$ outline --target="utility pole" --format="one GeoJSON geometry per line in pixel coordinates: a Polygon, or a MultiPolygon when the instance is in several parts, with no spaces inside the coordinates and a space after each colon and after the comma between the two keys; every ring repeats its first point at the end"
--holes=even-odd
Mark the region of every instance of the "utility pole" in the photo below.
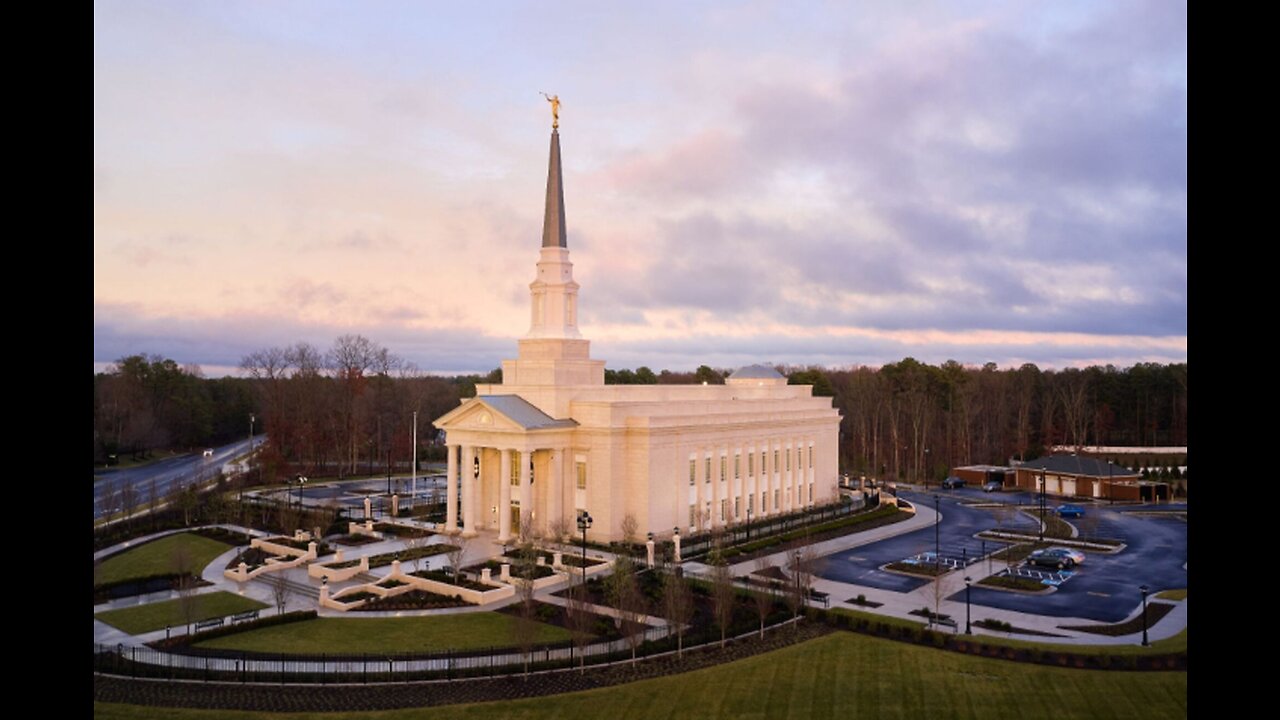
{"type": "Polygon", "coordinates": [[[418,457],[416,452],[417,430],[417,417],[418,413],[415,409],[413,413],[413,427],[412,448],[413,457],[412,461],[411,494],[411,508],[415,505],[416,495],[416,486],[417,464],[418,457]]]}

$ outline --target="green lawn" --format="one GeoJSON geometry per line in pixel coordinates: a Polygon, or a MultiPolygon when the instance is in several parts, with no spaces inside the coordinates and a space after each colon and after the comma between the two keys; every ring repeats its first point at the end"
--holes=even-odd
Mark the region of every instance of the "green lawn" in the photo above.
{"type": "Polygon", "coordinates": [[[1155,597],[1162,599],[1176,601],[1186,600],[1187,596],[1187,589],[1175,589],[1160,592],[1155,597]]]}
{"type": "MultiPolygon", "coordinates": [[[[329,653],[424,652],[458,649],[512,646],[516,619],[511,615],[489,612],[410,617],[322,618],[259,629],[213,639],[199,644],[204,647],[252,651],[309,654],[329,653]]],[[[548,643],[571,639],[569,632],[561,627],[539,623],[535,643],[548,643]]]]}
{"type": "Polygon", "coordinates": [[[149,542],[105,560],[95,570],[95,585],[104,584],[161,574],[180,572],[180,554],[185,553],[187,557],[187,569],[198,576],[211,561],[232,547],[221,542],[189,533],[178,533],[149,542]]]}
{"type": "MultiPolygon", "coordinates": [[[[127,633],[136,634],[162,629],[167,625],[184,628],[188,618],[184,616],[181,598],[106,611],[95,614],[96,618],[127,633]]],[[[226,591],[194,595],[192,599],[193,604],[192,621],[220,617],[249,610],[267,608],[266,604],[226,591]]]]}
{"type": "Polygon", "coordinates": [[[1187,716],[1187,673],[1075,670],[973,657],[849,633],[838,632],[793,647],[686,674],[577,693],[504,702],[378,712],[313,715],[181,710],[95,703],[96,719],[172,718],[186,720],[306,717],[393,720],[428,717],[434,720],[512,718],[607,718],[614,720],[661,718],[840,718],[1035,718],[1166,718],[1187,716]]]}
{"type": "MultiPolygon", "coordinates": [[[[1137,645],[1090,645],[1054,643],[1050,640],[1038,641],[1017,639],[1003,635],[976,634],[966,640],[978,643],[1003,647],[1038,649],[1046,651],[1060,651],[1091,655],[1103,654],[1118,655],[1160,655],[1187,651],[1187,630],[1185,629],[1178,634],[1169,638],[1153,641],[1147,649],[1137,645]]],[[[896,626],[923,628],[925,623],[912,621],[843,608],[836,608],[829,611],[834,614],[846,615],[896,626]]]]}

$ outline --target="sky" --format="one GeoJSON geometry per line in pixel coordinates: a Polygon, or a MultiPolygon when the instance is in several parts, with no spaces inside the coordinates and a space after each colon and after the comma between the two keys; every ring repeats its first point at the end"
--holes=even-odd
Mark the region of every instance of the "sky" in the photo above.
{"type": "Polygon", "coordinates": [[[364,2],[98,2],[94,16],[94,367],[140,352],[200,365],[207,375],[233,374],[243,355],[304,340],[324,350],[343,334],[365,335],[428,373],[486,372],[515,355],[515,340],[529,330],[529,291],[540,246],[551,116],[541,91],[559,95],[568,243],[580,292],[580,329],[609,368],[687,369],[766,363],[844,367],[902,360],[1052,367],[1187,361],[1187,12],[1180,2],[431,2],[364,2]]]}

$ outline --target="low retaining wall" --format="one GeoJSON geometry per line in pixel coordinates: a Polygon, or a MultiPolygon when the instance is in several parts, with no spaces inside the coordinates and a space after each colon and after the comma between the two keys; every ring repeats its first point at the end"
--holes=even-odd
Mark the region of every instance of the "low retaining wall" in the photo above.
{"type": "MultiPolygon", "coordinates": [[[[308,566],[308,576],[318,579],[322,579],[327,576],[330,582],[343,582],[361,573],[370,571],[368,556],[366,555],[361,557],[358,565],[344,568],[334,568],[327,564],[319,564],[313,563],[308,566]]],[[[338,551],[332,563],[343,563],[342,551],[338,551]]]]}

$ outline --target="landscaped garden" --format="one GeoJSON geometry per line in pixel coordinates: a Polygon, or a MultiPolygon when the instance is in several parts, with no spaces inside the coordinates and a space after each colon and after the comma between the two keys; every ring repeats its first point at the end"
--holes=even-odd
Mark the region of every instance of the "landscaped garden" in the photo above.
{"type": "Polygon", "coordinates": [[[456,546],[442,543],[413,548],[407,548],[403,550],[375,555],[369,558],[369,568],[374,568],[389,565],[397,559],[403,564],[413,560],[447,553],[458,548],[456,546]]]}
{"type": "Polygon", "coordinates": [[[457,596],[449,596],[415,589],[391,597],[375,599],[351,611],[358,612],[421,610],[471,606],[471,604],[457,596]]]}
{"type": "MultiPolygon", "coordinates": [[[[322,618],[233,634],[196,644],[201,647],[252,652],[304,654],[424,653],[494,647],[512,646],[517,619],[504,613],[478,612],[451,615],[393,618],[322,618]]],[[[539,622],[534,635],[535,643],[544,644],[570,640],[569,631],[539,622]]]]}
{"type": "Polygon", "coordinates": [[[96,618],[127,633],[135,635],[161,629],[168,626],[185,628],[186,624],[251,610],[267,608],[267,604],[225,591],[220,591],[212,593],[194,594],[189,597],[105,611],[95,614],[96,618]]]}

